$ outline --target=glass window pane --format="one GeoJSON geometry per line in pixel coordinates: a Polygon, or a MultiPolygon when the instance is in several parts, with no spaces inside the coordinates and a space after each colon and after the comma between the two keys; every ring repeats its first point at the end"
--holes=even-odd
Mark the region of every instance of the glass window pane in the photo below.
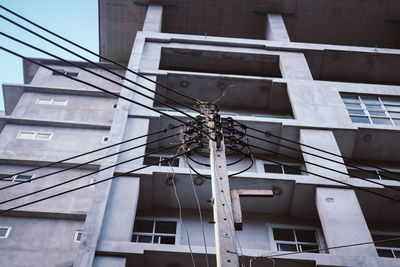
{"type": "Polygon", "coordinates": [[[14,179],[14,181],[22,182],[25,181],[29,181],[33,178],[32,177],[31,175],[17,175],[14,179]]]}
{"type": "Polygon", "coordinates": [[[311,230],[295,230],[295,232],[297,239],[298,242],[306,242],[317,243],[316,239],[316,235],[315,231],[311,230]]]}
{"type": "Polygon", "coordinates": [[[155,232],[158,233],[166,233],[175,234],[176,232],[176,222],[172,221],[156,221],[155,232]]]}
{"type": "Polygon", "coordinates": [[[291,251],[296,252],[297,250],[297,246],[293,244],[277,244],[278,250],[281,251],[291,251]]]}
{"type": "Polygon", "coordinates": [[[348,172],[350,177],[364,178],[371,179],[379,179],[379,177],[376,171],[372,170],[364,171],[356,169],[347,169],[348,172]]]}
{"type": "Polygon", "coordinates": [[[294,241],[294,231],[291,229],[280,229],[277,228],[273,229],[274,240],[289,241],[294,241]]]}
{"type": "Polygon", "coordinates": [[[285,174],[291,174],[300,175],[302,174],[300,166],[293,165],[289,165],[287,166],[283,166],[285,174]]]}
{"type": "MultiPolygon", "coordinates": [[[[174,158],[174,159],[167,160],[163,162],[161,162],[161,166],[166,166],[179,167],[179,160],[178,158],[174,158]]],[[[161,160],[164,160],[169,157],[161,157],[161,160]]]]}
{"type": "Polygon", "coordinates": [[[381,178],[383,179],[390,180],[390,179],[399,180],[400,182],[400,172],[391,172],[379,171],[380,175],[381,173],[381,178]]]}
{"type": "Polygon", "coordinates": [[[385,108],[389,111],[395,111],[400,112],[400,106],[397,106],[385,105],[385,108]]]}
{"type": "Polygon", "coordinates": [[[138,235],[132,235],[131,243],[132,242],[138,242],[138,235]]]}
{"type": "Polygon", "coordinates": [[[271,164],[264,164],[264,171],[268,173],[283,173],[282,168],[282,166],[281,165],[271,164]]]}
{"type": "Polygon", "coordinates": [[[35,135],[35,133],[33,132],[20,132],[19,137],[19,138],[28,139],[33,139],[35,135]]]}
{"type": "Polygon", "coordinates": [[[63,75],[58,72],[60,72],[64,74],[65,74],[65,71],[62,69],[54,69],[53,74],[53,75],[57,76],[61,76],[63,75]]]}
{"type": "Polygon", "coordinates": [[[400,112],[389,112],[390,116],[393,118],[400,118],[400,112]]]}
{"type": "Polygon", "coordinates": [[[367,118],[369,117],[362,117],[354,116],[350,116],[350,117],[352,121],[352,122],[357,123],[370,123],[369,119],[367,118]]]}
{"type": "Polygon", "coordinates": [[[379,257],[385,257],[394,258],[394,256],[391,250],[381,249],[377,249],[377,250],[379,257]]]}
{"type": "Polygon", "coordinates": [[[341,96],[344,102],[359,102],[358,96],[357,95],[347,94],[341,94],[341,96]]]}
{"type": "Polygon", "coordinates": [[[380,104],[379,99],[378,101],[378,97],[372,96],[361,96],[361,98],[364,103],[373,104],[380,104]]]}
{"type": "Polygon", "coordinates": [[[157,165],[155,166],[159,165],[154,163],[158,163],[160,161],[160,157],[151,156],[147,156],[145,157],[144,158],[143,165],[157,165]]]}
{"type": "Polygon", "coordinates": [[[400,119],[393,119],[393,121],[395,124],[396,125],[400,125],[400,119]]]}
{"type": "Polygon", "coordinates": [[[375,111],[381,111],[383,110],[381,106],[382,105],[366,105],[366,107],[368,110],[375,111]]]}
{"type": "Polygon", "coordinates": [[[384,111],[369,111],[369,114],[372,116],[376,116],[387,117],[384,111]]]}
{"type": "Polygon", "coordinates": [[[51,99],[38,99],[36,103],[39,104],[45,104],[50,105],[51,103],[51,99]]]}
{"type": "Polygon", "coordinates": [[[11,177],[10,174],[5,174],[1,173],[0,176],[0,181],[12,181],[13,177],[12,179],[12,175],[11,177]]]}
{"type": "Polygon", "coordinates": [[[385,118],[376,118],[372,117],[371,119],[373,122],[373,124],[380,124],[389,125],[393,125],[391,121],[389,120],[391,119],[385,118]]]}
{"type": "Polygon", "coordinates": [[[66,72],[66,75],[70,77],[77,77],[79,73],[75,72],[66,72]]]}
{"type": "Polygon", "coordinates": [[[68,100],[54,100],[53,104],[56,105],[63,105],[63,106],[67,105],[68,100]]]}
{"type": "Polygon", "coordinates": [[[386,105],[386,104],[399,105],[400,105],[400,98],[388,97],[381,97],[382,102],[386,105]]]}
{"type": "Polygon", "coordinates": [[[134,224],[134,227],[133,232],[138,232],[153,233],[153,221],[151,220],[136,220],[134,224]]]}
{"type": "Polygon", "coordinates": [[[0,237],[5,237],[7,233],[8,229],[9,228],[0,228],[0,237]]]}
{"type": "Polygon", "coordinates": [[[396,258],[400,258],[400,251],[398,250],[394,250],[393,253],[394,253],[396,258]]]}
{"type": "Polygon", "coordinates": [[[39,133],[36,135],[36,139],[45,140],[49,140],[51,136],[51,134],[47,133],[39,133]]]}
{"type": "Polygon", "coordinates": [[[355,108],[362,109],[361,105],[356,103],[345,103],[345,106],[348,108],[355,108]]]}
{"type": "Polygon", "coordinates": [[[349,109],[348,112],[350,115],[365,115],[365,114],[364,110],[353,110],[349,109]]]}
{"type": "Polygon", "coordinates": [[[139,235],[138,238],[138,242],[143,243],[152,243],[152,236],[143,236],[139,235]]]}
{"type": "Polygon", "coordinates": [[[160,244],[175,244],[175,237],[165,236],[160,236],[160,244]]]}
{"type": "Polygon", "coordinates": [[[314,250],[307,253],[319,253],[318,246],[316,245],[298,245],[300,246],[300,250],[304,252],[307,252],[309,250],[314,250]]]}
{"type": "Polygon", "coordinates": [[[81,232],[77,233],[76,240],[76,241],[80,241],[82,236],[82,234],[81,232]]]}

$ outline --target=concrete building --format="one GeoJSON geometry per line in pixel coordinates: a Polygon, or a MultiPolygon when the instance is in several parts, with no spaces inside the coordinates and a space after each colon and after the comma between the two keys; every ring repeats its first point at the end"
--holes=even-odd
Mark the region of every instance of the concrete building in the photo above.
{"type": "MultiPolygon", "coordinates": [[[[258,149],[252,150],[255,155],[298,168],[295,172],[259,158],[249,170],[229,179],[231,189],[279,189],[273,198],[242,198],[243,231],[236,231],[239,258],[248,266],[251,258],[266,255],[364,243],[369,244],[304,253],[252,260],[252,266],[400,266],[400,240],[373,244],[374,240],[400,237],[400,205],[396,202],[321,178],[323,176],[400,200],[400,182],[385,177],[400,178],[400,149],[400,2],[393,0],[287,0],[249,1],[99,0],[100,55],[125,64],[130,69],[197,99],[211,102],[226,93],[218,102],[223,117],[230,116],[244,124],[305,145],[299,145],[251,131],[253,135],[294,148],[298,151],[250,138],[249,143],[299,159],[292,160],[258,149]],[[387,172],[368,166],[369,174],[339,163],[361,167],[348,159],[391,170],[387,172]],[[313,150],[310,146],[333,152],[341,157],[313,150]],[[319,158],[308,153],[322,155],[337,162],[319,158]],[[388,188],[367,181],[379,182],[388,188]],[[361,175],[368,180],[354,178],[361,175]],[[320,164],[323,168],[305,162],[320,164]]],[[[189,235],[179,221],[179,206],[169,179],[172,167],[161,164],[77,191],[18,209],[0,217],[0,266],[150,266],[181,267],[192,266],[189,243],[197,266],[206,266],[202,230],[188,167],[182,157],[173,163],[176,190],[182,207],[182,217],[189,235]]],[[[0,114],[0,173],[2,177],[151,132],[179,123],[168,117],[78,83],[24,60],[24,84],[3,84],[6,114],[0,114]]],[[[2,201],[80,176],[179,142],[178,138],[162,141],[51,176],[0,191],[2,201]]],[[[60,61],[35,59],[46,65],[184,120],[189,118],[165,106],[60,61]]],[[[103,171],[39,194],[1,205],[2,210],[135,169],[150,160],[141,158],[103,171]]],[[[207,201],[212,197],[210,180],[195,176],[195,187],[201,206],[210,266],[215,266],[215,244],[212,208],[207,201]]],[[[104,150],[81,158],[0,181],[2,187],[66,168],[160,138],[162,134],[104,150]]],[[[189,105],[193,103],[149,81],[103,61],[103,66],[158,92],[189,105]]],[[[169,105],[173,103],[87,63],[76,62],[169,105]]],[[[250,164],[247,160],[228,168],[229,174],[244,169],[250,164]]],[[[194,163],[195,170],[204,175],[210,175],[210,169],[194,163]]],[[[171,150],[157,157],[173,156],[177,150],[171,150]]],[[[177,106],[194,116],[199,114],[177,106]]]]}

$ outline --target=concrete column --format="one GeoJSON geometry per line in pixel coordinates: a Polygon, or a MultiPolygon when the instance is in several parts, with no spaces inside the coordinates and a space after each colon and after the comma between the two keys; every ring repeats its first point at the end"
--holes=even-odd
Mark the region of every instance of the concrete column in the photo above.
{"type": "Polygon", "coordinates": [[[160,5],[149,5],[147,11],[146,16],[143,27],[143,31],[160,32],[161,32],[162,20],[162,15],[163,7],[160,5]]]}
{"type": "MultiPolygon", "coordinates": [[[[365,242],[371,242],[372,238],[354,190],[333,188],[316,188],[316,204],[327,245],[329,247],[339,246],[365,242]]],[[[339,255],[370,256],[377,257],[378,255],[373,243],[365,245],[342,248],[332,249],[328,252],[331,254],[339,255]]]]}
{"type": "Polygon", "coordinates": [[[307,62],[305,57],[303,53],[287,53],[285,54],[281,54],[280,57],[280,68],[282,75],[283,78],[288,79],[312,80],[313,80],[313,78],[307,62]]]}
{"type": "Polygon", "coordinates": [[[267,14],[266,33],[266,40],[282,41],[289,42],[290,42],[290,39],[288,34],[281,14],[267,14]]]}
{"type": "MultiPolygon", "coordinates": [[[[340,155],[341,154],[332,131],[326,130],[300,129],[300,142],[307,145],[311,146],[334,153],[340,155]]],[[[323,159],[303,153],[303,157],[305,161],[311,162],[317,164],[342,172],[347,173],[346,165],[339,164],[344,162],[341,156],[340,157],[327,154],[327,153],[322,152],[303,146],[300,149],[304,152],[310,153],[324,157],[333,160],[340,162],[340,163],[336,163],[328,160],[323,159]]],[[[349,179],[348,175],[343,174],[310,164],[306,163],[306,167],[307,171],[338,180],[347,180],[349,179]]],[[[326,181],[329,183],[334,183],[332,182],[326,181]]]]}

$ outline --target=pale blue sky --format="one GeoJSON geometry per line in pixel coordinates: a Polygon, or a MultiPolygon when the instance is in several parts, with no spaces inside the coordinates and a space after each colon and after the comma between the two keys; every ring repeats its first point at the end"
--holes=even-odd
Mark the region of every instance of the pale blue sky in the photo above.
{"type": "MultiPolygon", "coordinates": [[[[97,53],[98,53],[98,0],[0,0],[0,4],[9,9],[33,21],[38,24],[63,36],[97,53]]],[[[68,53],[61,50],[23,30],[0,18],[0,30],[5,33],[32,44],[64,58],[79,60],[68,53]]],[[[22,64],[22,60],[0,49],[0,84],[5,83],[23,83],[22,64]]],[[[29,48],[23,46],[0,35],[0,45],[28,57],[49,58],[48,56],[29,48]]],[[[50,38],[50,35],[45,33],[0,8],[0,14],[13,20],[50,38]]],[[[98,59],[85,53],[78,49],[66,44],[55,37],[51,39],[79,53],[92,60],[98,59]]],[[[0,88],[0,110],[4,110],[3,95],[0,88]]]]}

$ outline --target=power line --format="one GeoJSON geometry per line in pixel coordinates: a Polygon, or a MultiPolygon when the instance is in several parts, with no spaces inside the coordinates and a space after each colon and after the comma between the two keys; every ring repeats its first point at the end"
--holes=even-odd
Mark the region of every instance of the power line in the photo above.
{"type": "MultiPolygon", "coordinates": [[[[384,187],[389,188],[396,191],[400,191],[400,189],[392,186],[383,184],[372,180],[354,175],[351,177],[355,178],[360,179],[367,182],[379,185],[384,187]]],[[[295,157],[285,154],[268,149],[267,149],[257,146],[249,144],[249,146],[263,150],[269,152],[280,155],[284,156],[284,157],[296,160],[300,160],[295,157]]],[[[336,172],[342,174],[349,175],[345,172],[344,172],[325,166],[319,164],[304,160],[303,162],[328,170],[336,172]]]]}
{"type": "MultiPolygon", "coordinates": [[[[332,159],[322,156],[295,148],[288,146],[275,142],[268,140],[252,135],[246,133],[247,136],[250,137],[266,142],[277,145],[283,147],[299,152],[310,155],[336,163],[346,166],[352,167],[363,171],[369,173],[370,173],[377,174],[371,171],[367,170],[366,170],[356,166],[348,164],[332,159]]],[[[393,177],[392,178],[382,175],[380,176],[385,177],[389,179],[394,180],[400,181],[400,179],[393,177]]],[[[367,179],[367,178],[356,176],[351,176],[353,177],[361,179],[367,179]]],[[[346,173],[345,173],[343,174],[348,174],[346,173]]]]}
{"type": "MultiPolygon", "coordinates": [[[[144,97],[152,100],[155,102],[159,103],[185,115],[186,116],[192,119],[196,119],[193,116],[170,105],[138,91],[127,86],[114,80],[97,73],[70,61],[64,59],[58,56],[37,47],[0,31],[0,34],[12,40],[45,54],[55,58],[63,62],[65,62],[71,65],[103,79],[120,86],[138,94],[144,97]]],[[[110,71],[110,72],[123,79],[125,79],[134,84],[146,90],[166,98],[177,103],[193,110],[198,113],[199,111],[185,104],[181,103],[148,88],[138,83],[131,80],[127,79],[123,76],[110,71]]],[[[74,54],[91,63],[102,69],[108,70],[108,69],[82,57],[75,53],[65,48],[69,52],[74,54]]],[[[1,14],[0,17],[4,17],[1,14]]],[[[55,44],[60,47],[62,46],[55,44]]]]}
{"type": "MultiPolygon", "coordinates": [[[[0,211],[0,215],[5,214],[3,213],[9,212],[16,209],[30,205],[49,199],[62,195],[82,189],[91,186],[122,176],[144,169],[153,165],[156,165],[165,162],[167,162],[173,159],[186,154],[189,151],[181,153],[180,153],[172,157],[166,158],[157,162],[134,169],[126,172],[115,175],[99,181],[94,182],[91,184],[89,184],[71,189],[52,195],[33,201],[17,206],[10,208],[6,210],[0,211]]],[[[157,153],[158,151],[154,152],[152,153],[157,153]]],[[[144,155],[140,157],[143,157],[147,155],[144,155]]]]}
{"type": "MultiPolygon", "coordinates": [[[[174,148],[181,145],[180,144],[176,144],[176,145],[163,148],[159,150],[142,155],[137,157],[120,162],[92,172],[77,177],[73,179],[62,182],[51,186],[47,187],[16,197],[0,202],[0,205],[13,201],[32,195],[49,190],[62,185],[78,180],[83,178],[97,173],[123,164],[154,154],[173,148],[174,148]]],[[[122,153],[126,151],[114,153],[115,154],[113,155],[122,153]]],[[[136,147],[135,148],[140,147],[148,144],[144,144],[136,147]]],[[[127,150],[128,151],[134,148],[132,148],[127,150]]],[[[151,142],[149,143],[153,143],[155,142],[151,142]]]]}
{"type": "MultiPolygon", "coordinates": [[[[346,157],[342,156],[343,155],[338,154],[325,150],[312,146],[304,144],[303,143],[292,140],[273,134],[269,132],[265,132],[260,130],[243,124],[235,120],[232,120],[235,122],[239,124],[239,126],[242,126],[254,131],[261,133],[265,135],[274,137],[293,143],[316,150],[322,152],[338,157],[340,157],[348,161],[354,162],[360,164],[370,167],[374,168],[390,173],[397,175],[398,175],[398,173],[387,170],[383,168],[379,167],[360,161],[346,157]]],[[[361,169],[360,170],[366,171],[368,170],[361,169]]]]}
{"type": "Polygon", "coordinates": [[[169,87],[151,79],[132,70],[126,67],[121,64],[98,54],[72,41],[56,33],[45,28],[21,15],[20,15],[13,11],[9,9],[8,9],[2,5],[0,5],[0,9],[1,8],[6,11],[38,28],[60,39],[81,49],[90,54],[100,58],[109,62],[136,75],[144,79],[162,87],[175,93],[181,96],[196,102],[198,102],[198,100],[194,98],[187,95],[181,93],[169,87]]]}
{"type": "MultiPolygon", "coordinates": [[[[163,137],[156,140],[139,145],[120,151],[94,159],[84,163],[64,169],[47,174],[41,176],[35,177],[29,180],[21,182],[22,183],[14,183],[5,187],[0,188],[0,191],[25,183],[31,182],[40,179],[69,170],[78,168],[93,162],[106,158],[117,155],[145,146],[176,136],[180,134],[181,133],[178,133],[163,137]]],[[[7,202],[12,201],[10,200],[6,201],[0,202],[0,205],[7,202]]],[[[14,200],[20,198],[20,197],[16,198],[11,200],[14,200]]],[[[95,172],[102,171],[100,170],[99,170],[95,172]]]]}
{"type": "MultiPolygon", "coordinates": [[[[400,203],[400,200],[390,197],[384,195],[364,188],[355,186],[348,183],[344,182],[331,178],[321,175],[308,171],[304,170],[303,172],[325,179],[342,184],[358,190],[367,192],[384,198],[400,203]]],[[[281,163],[273,160],[264,158],[260,156],[254,156],[257,158],[274,163],[280,165],[282,165],[290,169],[297,170],[297,168],[287,165],[281,163]]],[[[281,154],[279,153],[278,153],[276,154],[281,154]]]]}
{"type": "MultiPolygon", "coordinates": [[[[54,162],[37,167],[26,170],[9,175],[2,178],[0,178],[0,181],[11,177],[29,172],[35,171],[40,169],[49,167],[74,159],[84,156],[110,148],[115,146],[130,142],[135,140],[154,135],[161,133],[167,133],[167,131],[181,127],[183,125],[179,125],[177,126],[173,125],[165,129],[164,129],[139,136],[123,141],[113,144],[100,148],[80,154],[67,158],[54,162]]],[[[23,181],[16,183],[16,185],[27,182],[30,182],[28,181],[23,181]]],[[[0,188],[0,190],[1,190],[8,187],[2,187],[4,188],[0,188]]],[[[56,174],[54,173],[50,174],[47,175],[49,175],[56,174]]]]}

